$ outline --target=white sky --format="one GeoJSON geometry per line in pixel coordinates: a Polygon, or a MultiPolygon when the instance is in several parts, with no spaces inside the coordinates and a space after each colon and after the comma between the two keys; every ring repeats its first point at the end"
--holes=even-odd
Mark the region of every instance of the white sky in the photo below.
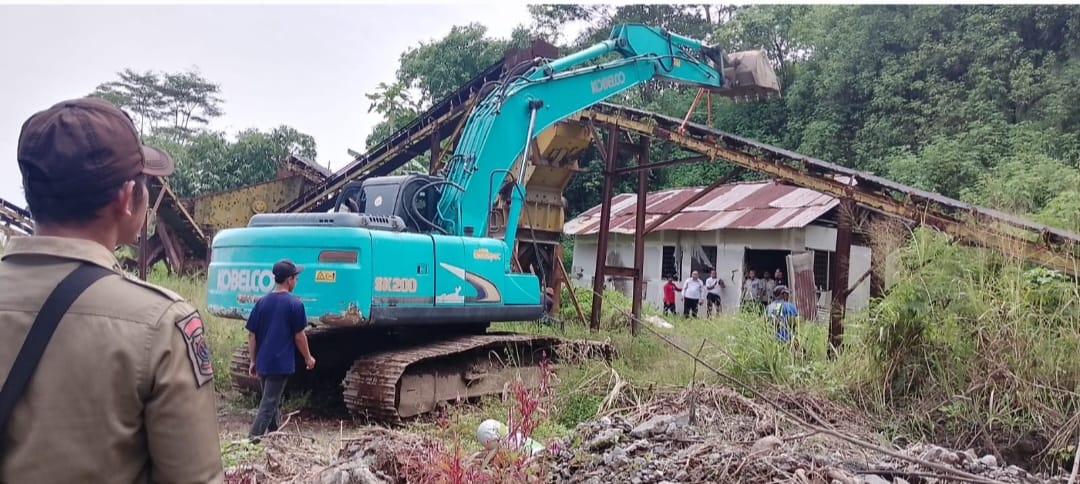
{"type": "Polygon", "coordinates": [[[454,26],[476,21],[487,26],[489,35],[507,38],[516,25],[530,23],[526,4],[504,1],[495,3],[295,6],[283,5],[194,5],[190,6],[138,5],[90,6],[78,5],[0,6],[0,197],[25,207],[16,157],[18,132],[26,117],[61,100],[86,95],[98,84],[116,79],[115,73],[125,68],[173,72],[196,67],[206,79],[221,84],[225,114],[210,126],[232,134],[243,128],[269,129],[284,123],[315,137],[319,163],[337,169],[350,159],[346,148],[364,152],[364,139],[381,117],[375,113],[368,114],[365,93],[373,92],[378,83],[393,81],[399,55],[409,47],[444,36],[454,26]]]}

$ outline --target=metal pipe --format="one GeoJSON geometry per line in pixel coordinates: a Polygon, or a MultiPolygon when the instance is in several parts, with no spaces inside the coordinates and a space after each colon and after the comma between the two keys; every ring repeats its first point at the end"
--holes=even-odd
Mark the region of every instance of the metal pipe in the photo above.
{"type": "Polygon", "coordinates": [[[504,240],[506,244],[506,258],[508,265],[514,253],[514,247],[516,240],[516,235],[525,194],[525,186],[524,182],[525,168],[529,161],[529,150],[534,129],[537,110],[542,106],[542,102],[538,100],[532,100],[529,104],[531,109],[530,120],[525,141],[525,145],[517,178],[514,180],[510,196],[511,200],[507,215],[506,226],[504,234],[504,240]]]}
{"type": "Polygon", "coordinates": [[[533,132],[535,125],[535,120],[538,108],[538,106],[531,106],[530,118],[525,143],[524,151],[522,155],[518,178],[519,181],[524,179],[525,169],[529,159],[529,153],[533,136],[533,132]]]}
{"type": "Polygon", "coordinates": [[[609,39],[596,44],[586,49],[563,57],[553,61],[537,71],[540,75],[531,77],[542,77],[563,71],[577,65],[607,54],[613,51],[616,45],[616,41],[609,39]]]}

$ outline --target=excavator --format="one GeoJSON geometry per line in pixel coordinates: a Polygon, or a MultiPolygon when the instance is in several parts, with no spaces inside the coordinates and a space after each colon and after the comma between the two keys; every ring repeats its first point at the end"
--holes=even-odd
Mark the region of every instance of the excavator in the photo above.
{"type": "MultiPolygon", "coordinates": [[[[650,25],[616,25],[607,39],[581,51],[555,59],[533,59],[508,70],[500,80],[485,86],[467,119],[454,152],[439,175],[421,174],[370,177],[344,186],[330,211],[313,213],[265,213],[253,215],[247,226],[219,231],[212,240],[206,304],[213,315],[245,320],[259,297],[274,288],[272,264],[285,257],[304,267],[294,294],[305,304],[310,348],[319,364],[310,372],[300,365],[288,385],[290,389],[329,386],[338,390],[347,409],[355,415],[381,420],[406,418],[430,411],[443,402],[500,393],[512,378],[520,377],[529,387],[537,383],[542,359],[556,357],[567,341],[538,334],[487,331],[492,322],[536,321],[543,314],[542,289],[536,274],[514,271],[512,261],[525,191],[524,176],[535,136],[554,124],[641,83],[658,80],[699,87],[733,99],[779,95],[780,85],[763,51],[726,53],[721,49],[650,25]],[[493,205],[509,201],[500,238],[491,236],[493,205]],[[614,53],[620,57],[603,63],[601,58],[614,53]]],[[[258,392],[258,381],[246,374],[250,357],[244,344],[233,356],[231,371],[234,385],[247,392],[258,392]]]]}

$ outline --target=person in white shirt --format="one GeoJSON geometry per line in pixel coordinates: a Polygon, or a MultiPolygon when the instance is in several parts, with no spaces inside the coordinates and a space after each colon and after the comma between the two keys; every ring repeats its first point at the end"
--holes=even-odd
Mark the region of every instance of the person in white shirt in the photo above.
{"type": "Polygon", "coordinates": [[[758,298],[755,291],[755,283],[756,275],[753,269],[747,271],[742,290],[743,290],[742,297],[743,306],[746,310],[750,308],[750,304],[755,302],[758,298]]]}
{"type": "Polygon", "coordinates": [[[703,295],[704,283],[699,277],[697,270],[691,272],[691,276],[683,285],[682,291],[684,299],[684,317],[689,317],[692,312],[693,317],[697,317],[697,310],[699,301],[703,295]]]}
{"type": "Polygon", "coordinates": [[[705,286],[707,293],[707,300],[706,317],[709,317],[713,312],[714,306],[717,316],[721,311],[721,295],[722,289],[726,287],[723,281],[717,277],[717,271],[714,269],[710,271],[710,277],[706,279],[705,286]]]}

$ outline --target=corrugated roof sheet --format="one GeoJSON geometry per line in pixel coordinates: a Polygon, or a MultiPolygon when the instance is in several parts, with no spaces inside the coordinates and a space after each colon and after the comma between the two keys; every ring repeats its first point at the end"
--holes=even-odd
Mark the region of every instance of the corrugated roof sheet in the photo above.
{"type": "MultiPolygon", "coordinates": [[[[809,189],[773,182],[727,184],[717,188],[660,225],[656,230],[687,231],[711,231],[725,229],[769,230],[804,227],[825,214],[840,203],[836,198],[809,189]]],[[[706,187],[690,187],[651,192],[646,195],[646,226],[660,216],[673,210],[706,187]]],[[[611,233],[634,234],[637,193],[623,193],[612,198],[611,233]]],[[[597,205],[564,224],[564,233],[572,235],[596,234],[599,230],[601,205],[597,205]]]]}

